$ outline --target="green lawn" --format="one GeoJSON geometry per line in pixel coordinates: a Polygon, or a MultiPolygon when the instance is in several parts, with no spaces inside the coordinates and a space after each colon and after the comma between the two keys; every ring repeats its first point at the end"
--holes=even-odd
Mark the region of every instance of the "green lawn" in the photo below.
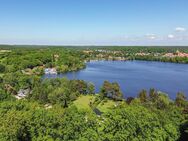
{"type": "Polygon", "coordinates": [[[91,95],[87,95],[85,96],[84,95],[80,96],[77,100],[74,101],[74,105],[79,109],[86,109],[91,110],[90,105],[89,107],[90,102],[93,102],[95,98],[96,97],[91,95]]]}
{"type": "MultiPolygon", "coordinates": [[[[87,95],[85,96],[83,95],[81,96],[76,100],[72,103],[79,109],[86,109],[91,110],[91,107],[89,105],[91,101],[92,103],[95,99],[95,96],[91,95],[87,95]]],[[[110,108],[116,107],[115,106],[116,104],[117,103],[112,100],[108,100],[104,102],[103,100],[100,104],[98,104],[96,108],[100,110],[102,112],[106,112],[110,110],[110,108]]]]}

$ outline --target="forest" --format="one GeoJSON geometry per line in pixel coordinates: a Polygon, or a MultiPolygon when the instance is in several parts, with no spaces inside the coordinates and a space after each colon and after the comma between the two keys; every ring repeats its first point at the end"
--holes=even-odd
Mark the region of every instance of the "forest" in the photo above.
{"type": "Polygon", "coordinates": [[[67,78],[45,79],[41,79],[45,68],[55,68],[58,73],[64,73],[72,71],[77,71],[86,67],[86,62],[92,60],[110,59],[115,60],[136,60],[161,61],[179,63],[188,63],[188,57],[183,57],[177,55],[181,53],[188,54],[188,48],[184,47],[88,47],[71,47],[49,46],[13,46],[1,45],[0,48],[0,134],[0,140],[5,141],[46,141],[59,140],[98,141],[184,141],[188,138],[188,103],[186,93],[178,92],[175,99],[170,99],[168,95],[152,88],[148,91],[143,89],[138,93],[136,97],[129,97],[123,98],[123,94],[119,85],[117,82],[104,81],[99,93],[95,93],[95,85],[91,82],[87,82],[83,80],[70,80],[67,78]],[[17,97],[21,90],[25,93],[24,97],[17,97]],[[169,57],[165,55],[169,53],[175,56],[169,57]]]}

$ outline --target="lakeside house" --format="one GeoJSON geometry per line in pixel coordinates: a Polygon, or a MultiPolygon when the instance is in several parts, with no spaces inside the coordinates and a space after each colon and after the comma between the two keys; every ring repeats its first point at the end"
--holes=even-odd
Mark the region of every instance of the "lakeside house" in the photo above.
{"type": "Polygon", "coordinates": [[[57,70],[54,68],[46,68],[44,71],[45,74],[57,74],[57,70]]]}
{"type": "Polygon", "coordinates": [[[139,56],[147,56],[151,54],[149,53],[139,52],[141,53],[137,53],[134,55],[139,56]]]}

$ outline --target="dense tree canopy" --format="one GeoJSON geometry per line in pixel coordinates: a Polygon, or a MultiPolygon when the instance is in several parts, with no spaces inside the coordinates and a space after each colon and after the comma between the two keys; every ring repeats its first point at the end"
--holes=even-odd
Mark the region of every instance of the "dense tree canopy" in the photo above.
{"type": "Polygon", "coordinates": [[[102,99],[105,97],[111,98],[115,100],[120,100],[122,99],[122,95],[123,96],[118,83],[116,82],[111,83],[107,81],[104,81],[104,83],[102,87],[101,86],[101,90],[100,94],[102,99]]]}
{"type": "Polygon", "coordinates": [[[0,65],[0,73],[3,73],[5,70],[5,66],[1,64],[0,65]]]}

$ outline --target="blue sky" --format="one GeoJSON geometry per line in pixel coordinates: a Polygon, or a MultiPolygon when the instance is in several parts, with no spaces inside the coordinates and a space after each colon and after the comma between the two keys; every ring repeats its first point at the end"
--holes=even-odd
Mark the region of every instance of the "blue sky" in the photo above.
{"type": "Polygon", "coordinates": [[[0,44],[34,44],[67,45],[188,45],[188,0],[0,0],[0,44]]]}

